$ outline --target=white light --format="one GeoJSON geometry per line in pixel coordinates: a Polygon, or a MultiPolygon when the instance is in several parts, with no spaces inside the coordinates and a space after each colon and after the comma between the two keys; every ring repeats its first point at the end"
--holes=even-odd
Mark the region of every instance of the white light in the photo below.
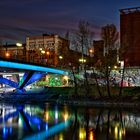
{"type": "Polygon", "coordinates": [[[23,45],[20,43],[16,43],[16,46],[21,47],[23,45]]]}
{"type": "Polygon", "coordinates": [[[43,54],[45,54],[45,51],[43,50],[40,52],[43,54]]]}

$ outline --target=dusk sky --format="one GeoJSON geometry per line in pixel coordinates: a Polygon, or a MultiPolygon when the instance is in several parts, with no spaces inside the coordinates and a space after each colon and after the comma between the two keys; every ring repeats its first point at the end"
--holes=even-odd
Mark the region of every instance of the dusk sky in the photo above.
{"type": "Polygon", "coordinates": [[[119,31],[119,9],[134,7],[139,7],[140,5],[140,0],[1,0],[0,3],[0,39],[1,39],[5,42],[6,40],[9,44],[11,39],[12,40],[16,42],[20,41],[25,42],[25,38],[28,36],[36,35],[40,35],[44,33],[56,33],[60,35],[61,35],[65,34],[69,29],[69,31],[73,31],[77,30],[79,20],[83,20],[88,21],[91,26],[92,30],[92,32],[95,32],[95,38],[99,38],[100,30],[101,26],[112,23],[116,25],[119,31]]]}

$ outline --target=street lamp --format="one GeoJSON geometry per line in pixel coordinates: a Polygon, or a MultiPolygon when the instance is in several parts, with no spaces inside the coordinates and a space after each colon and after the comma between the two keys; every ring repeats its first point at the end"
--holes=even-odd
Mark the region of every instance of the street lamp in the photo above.
{"type": "Polygon", "coordinates": [[[114,69],[117,69],[117,66],[115,64],[114,69]]]}
{"type": "Polygon", "coordinates": [[[62,62],[63,56],[60,55],[59,57],[60,61],[60,65],[62,65],[62,62]]]}
{"type": "Polygon", "coordinates": [[[16,60],[18,57],[18,47],[22,47],[22,44],[20,43],[16,43],[17,48],[16,51],[16,60]]]}
{"type": "Polygon", "coordinates": [[[43,50],[40,51],[42,52],[40,53],[45,54],[45,51],[43,50]]]}
{"type": "Polygon", "coordinates": [[[5,54],[6,58],[9,58],[10,56],[10,55],[7,51],[5,54]]]}
{"type": "Polygon", "coordinates": [[[50,55],[50,52],[48,51],[45,53],[48,55],[50,55]]]}
{"type": "Polygon", "coordinates": [[[17,48],[18,47],[21,47],[23,45],[20,43],[16,43],[17,48]]]}
{"type": "Polygon", "coordinates": [[[86,63],[86,59],[82,58],[81,59],[80,57],[79,62],[84,63],[86,63]]]}
{"type": "Polygon", "coordinates": [[[83,63],[86,63],[86,59],[82,58],[80,58],[79,61],[81,64],[80,63],[81,70],[84,70],[85,64],[83,63]]]}
{"type": "Polygon", "coordinates": [[[63,56],[59,56],[59,59],[62,60],[63,58],[63,56]]]}
{"type": "Polygon", "coordinates": [[[42,48],[39,48],[40,51],[42,51],[42,48]]]}
{"type": "Polygon", "coordinates": [[[92,54],[93,53],[93,49],[89,49],[89,53],[92,54]]]}
{"type": "Polygon", "coordinates": [[[45,50],[42,49],[41,52],[41,62],[44,63],[43,58],[44,60],[43,55],[45,54],[45,50]]]}
{"type": "Polygon", "coordinates": [[[90,48],[89,51],[89,66],[92,67],[93,63],[92,64],[92,59],[94,56],[94,48],[90,48]]]}

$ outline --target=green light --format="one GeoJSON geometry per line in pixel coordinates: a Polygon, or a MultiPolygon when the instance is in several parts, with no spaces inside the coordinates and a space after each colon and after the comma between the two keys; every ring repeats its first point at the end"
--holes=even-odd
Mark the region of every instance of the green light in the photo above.
{"type": "Polygon", "coordinates": [[[56,75],[51,75],[49,79],[49,86],[62,86],[62,84],[61,77],[59,76],[56,77],[56,75]]]}

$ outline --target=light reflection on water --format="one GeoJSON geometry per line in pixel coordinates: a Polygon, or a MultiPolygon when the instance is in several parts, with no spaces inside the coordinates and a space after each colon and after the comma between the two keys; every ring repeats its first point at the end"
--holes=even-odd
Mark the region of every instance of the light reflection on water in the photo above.
{"type": "Polygon", "coordinates": [[[98,109],[94,108],[81,108],[62,106],[52,106],[48,104],[40,106],[25,105],[21,105],[15,106],[11,105],[1,104],[0,107],[0,139],[5,140],[33,140],[35,139],[40,140],[44,139],[55,140],[109,140],[140,140],[140,114],[135,111],[131,112],[119,110],[98,109]]]}

